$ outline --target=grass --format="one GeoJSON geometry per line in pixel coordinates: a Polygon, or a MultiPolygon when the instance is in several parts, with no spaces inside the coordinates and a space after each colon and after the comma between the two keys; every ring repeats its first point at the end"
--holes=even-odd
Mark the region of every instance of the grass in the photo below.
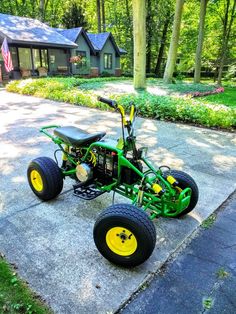
{"type": "Polygon", "coordinates": [[[203,306],[205,310],[210,310],[212,308],[213,304],[213,299],[210,297],[206,298],[203,300],[203,306]]]}
{"type": "Polygon", "coordinates": [[[234,108],[236,108],[236,86],[234,87],[225,87],[225,89],[224,93],[217,94],[204,97],[202,100],[204,103],[219,104],[234,108]]]}
{"type": "Polygon", "coordinates": [[[214,223],[217,217],[215,213],[214,213],[211,215],[206,219],[202,222],[201,227],[205,228],[206,229],[211,227],[214,223]]]}
{"type": "Polygon", "coordinates": [[[7,90],[11,92],[16,92],[23,94],[50,99],[93,108],[108,110],[108,106],[97,101],[97,97],[96,90],[97,90],[106,97],[119,101],[127,109],[131,100],[136,104],[139,110],[139,115],[143,117],[172,121],[180,121],[208,127],[213,127],[217,128],[230,129],[236,128],[236,108],[202,101],[203,97],[196,99],[179,95],[198,90],[203,91],[214,88],[208,84],[198,84],[182,83],[171,85],[164,85],[162,80],[152,79],[148,80],[149,86],[155,86],[166,89],[169,94],[165,96],[161,96],[148,91],[138,92],[132,91],[132,83],[130,80],[131,93],[120,93],[116,92],[116,86],[112,88],[107,88],[103,91],[104,84],[114,81],[128,80],[125,78],[103,78],[87,79],[70,77],[68,78],[51,78],[31,79],[19,81],[13,81],[7,85],[7,90]],[[175,95],[176,91],[178,91],[178,95],[175,95]]]}
{"type": "Polygon", "coordinates": [[[230,274],[231,273],[227,272],[223,267],[221,268],[219,268],[217,272],[216,273],[216,274],[219,279],[223,279],[228,277],[230,274]]]}
{"type": "Polygon", "coordinates": [[[21,313],[24,314],[52,314],[52,311],[43,304],[30,290],[26,284],[19,278],[15,272],[3,258],[4,257],[0,257],[0,279],[1,277],[0,284],[0,313],[17,314],[21,313]]]}

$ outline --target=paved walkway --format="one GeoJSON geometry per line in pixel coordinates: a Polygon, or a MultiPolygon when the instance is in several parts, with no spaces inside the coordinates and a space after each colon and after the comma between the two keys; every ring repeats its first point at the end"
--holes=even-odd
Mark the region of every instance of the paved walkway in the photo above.
{"type": "Polygon", "coordinates": [[[221,213],[219,212],[215,223],[207,229],[202,228],[198,235],[190,244],[162,273],[157,275],[146,289],[138,294],[120,313],[127,314],[177,314],[197,314],[201,313],[218,314],[223,313],[232,314],[236,314],[236,213],[236,192],[234,196],[221,213]]]}
{"type": "MultiPolygon", "coordinates": [[[[26,168],[31,159],[44,155],[53,157],[55,145],[39,133],[38,129],[44,125],[52,124],[67,125],[76,125],[83,129],[88,129],[92,132],[106,130],[108,138],[117,139],[120,129],[120,118],[118,114],[91,109],[9,93],[0,90],[0,152],[0,251],[5,254],[8,260],[17,265],[19,273],[30,285],[38,293],[46,300],[56,313],[102,313],[113,312],[135,292],[166,260],[198,226],[202,220],[214,211],[235,189],[236,166],[236,141],[235,134],[208,130],[189,126],[144,119],[137,119],[137,132],[139,144],[150,147],[149,159],[157,166],[163,164],[189,172],[196,180],[200,189],[200,200],[194,212],[181,219],[159,219],[155,221],[157,232],[157,245],[150,259],[139,267],[129,270],[112,265],[99,254],[94,244],[92,234],[93,226],[97,216],[102,210],[111,204],[111,194],[104,195],[90,202],[86,202],[74,197],[71,192],[71,180],[66,181],[63,192],[56,200],[45,203],[38,200],[29,189],[26,178],[26,168]]],[[[116,198],[116,202],[124,202],[124,199],[116,198]]]]}

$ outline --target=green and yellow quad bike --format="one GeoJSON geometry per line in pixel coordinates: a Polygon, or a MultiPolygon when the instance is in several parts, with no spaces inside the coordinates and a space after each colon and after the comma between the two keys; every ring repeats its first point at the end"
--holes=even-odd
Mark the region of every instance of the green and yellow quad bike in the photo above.
{"type": "Polygon", "coordinates": [[[82,199],[91,200],[106,192],[115,192],[131,200],[130,204],[113,204],[102,212],[97,219],[93,231],[94,240],[97,248],[104,257],[113,263],[128,267],[139,265],[149,258],[154,249],[156,241],[156,232],[152,220],[157,217],[180,217],[192,211],[198,200],[198,188],[192,177],[182,171],[172,170],[166,166],[160,166],[157,170],[145,157],[147,148],[137,148],[134,132],[134,122],[136,114],[136,108],[134,104],[130,103],[130,119],[126,119],[124,108],[112,100],[99,97],[99,100],[113,108],[121,114],[122,124],[122,137],[112,144],[110,140],[104,140],[105,132],[91,134],[74,126],[60,126],[52,125],[43,127],[40,131],[51,139],[59,148],[54,152],[55,161],[47,157],[39,157],[30,162],[27,173],[29,185],[34,193],[41,199],[45,201],[53,199],[62,191],[64,178],[69,177],[75,179],[74,194],[82,199]],[[57,150],[62,152],[62,165],[58,165],[56,154],[57,150]]]}

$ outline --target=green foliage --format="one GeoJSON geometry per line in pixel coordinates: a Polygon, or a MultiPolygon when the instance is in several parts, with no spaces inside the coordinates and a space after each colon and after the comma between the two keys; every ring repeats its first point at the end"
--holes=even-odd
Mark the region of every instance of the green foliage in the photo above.
{"type": "Polygon", "coordinates": [[[0,313],[9,313],[13,314],[17,313],[32,314],[51,314],[52,312],[35,297],[35,295],[31,292],[27,286],[17,275],[10,267],[2,257],[0,257],[0,279],[1,277],[0,284],[0,313]]]}
{"type": "Polygon", "coordinates": [[[236,87],[225,87],[225,89],[224,93],[223,93],[212,95],[207,96],[201,99],[201,102],[207,103],[209,102],[217,104],[220,104],[231,107],[236,107],[236,87]]]}
{"type": "Polygon", "coordinates": [[[205,219],[201,225],[203,228],[210,228],[214,223],[216,219],[216,214],[214,213],[211,215],[206,219],[205,219]]]}
{"type": "Polygon", "coordinates": [[[68,29],[70,28],[83,27],[86,31],[88,28],[88,24],[86,20],[84,10],[80,3],[76,2],[77,1],[72,1],[68,6],[62,17],[62,23],[64,27],[68,29]]]}
{"type": "Polygon", "coordinates": [[[203,305],[204,309],[209,310],[212,308],[213,304],[213,299],[209,297],[207,299],[206,297],[203,301],[203,305]]]}
{"type": "MultiPolygon", "coordinates": [[[[209,103],[205,104],[201,101],[186,97],[172,96],[158,96],[144,91],[134,94],[124,94],[110,95],[107,97],[112,97],[128,108],[130,101],[134,101],[139,110],[139,115],[144,117],[172,121],[179,121],[201,125],[208,127],[214,127],[230,129],[236,127],[236,110],[223,105],[216,105],[209,103]]],[[[68,102],[74,104],[107,110],[107,106],[97,101],[97,97],[93,90],[101,87],[106,82],[118,79],[116,78],[96,78],[92,79],[76,78],[43,78],[41,79],[31,79],[19,81],[13,81],[7,85],[7,90],[13,92],[51,99],[54,100],[68,102]]],[[[191,85],[175,84],[182,90],[189,90],[191,85]]],[[[202,83],[203,89],[207,88],[202,83]]],[[[196,88],[195,83],[192,88],[196,88]]]]}
{"type": "Polygon", "coordinates": [[[220,279],[224,279],[228,277],[229,276],[229,272],[227,272],[222,266],[221,269],[220,267],[216,273],[217,277],[220,279]]]}

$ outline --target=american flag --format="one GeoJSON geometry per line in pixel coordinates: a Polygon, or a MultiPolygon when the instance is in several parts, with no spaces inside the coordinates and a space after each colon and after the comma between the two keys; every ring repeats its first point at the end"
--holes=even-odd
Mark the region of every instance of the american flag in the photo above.
{"type": "Polygon", "coordinates": [[[2,56],[3,58],[6,71],[9,72],[13,70],[14,69],[13,67],[11,55],[8,47],[7,40],[5,37],[1,47],[2,56]]]}

